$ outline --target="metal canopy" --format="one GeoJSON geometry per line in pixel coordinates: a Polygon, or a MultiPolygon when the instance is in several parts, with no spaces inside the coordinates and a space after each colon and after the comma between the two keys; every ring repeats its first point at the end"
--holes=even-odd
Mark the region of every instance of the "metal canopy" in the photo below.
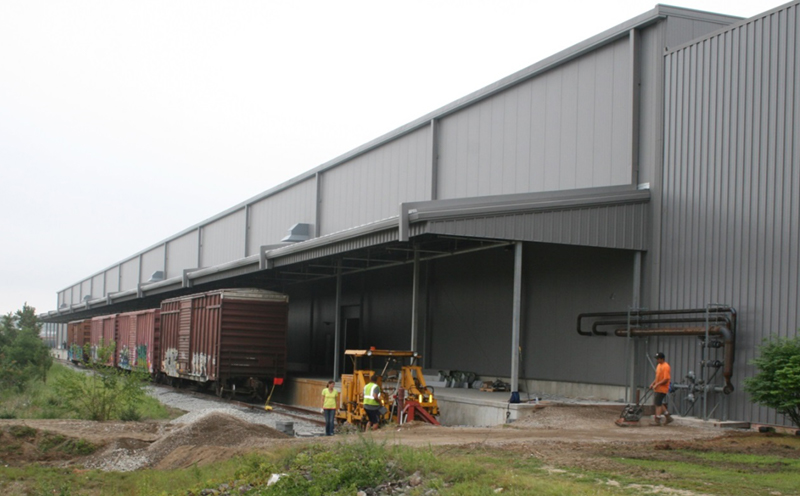
{"type": "Polygon", "coordinates": [[[117,311],[126,311],[156,306],[161,299],[215,288],[251,285],[279,290],[289,285],[408,264],[456,255],[511,245],[519,241],[564,244],[646,251],[649,239],[648,211],[651,192],[629,185],[623,186],[420,202],[402,204],[399,216],[279,248],[263,247],[260,254],[214,266],[184,272],[183,277],[141,285],[136,289],[74,307],[69,311],[43,317],[45,321],[61,322],[117,311]]]}

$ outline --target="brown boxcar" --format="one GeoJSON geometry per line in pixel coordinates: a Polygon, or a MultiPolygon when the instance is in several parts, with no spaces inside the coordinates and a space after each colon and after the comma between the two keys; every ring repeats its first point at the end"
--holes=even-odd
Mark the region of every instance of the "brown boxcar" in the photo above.
{"type": "Polygon", "coordinates": [[[263,393],[264,388],[272,379],[284,377],[286,368],[288,305],[288,296],[275,292],[257,289],[225,289],[166,300],[161,304],[161,372],[172,378],[192,380],[208,386],[213,384],[218,395],[227,390],[242,392],[263,393]]]}
{"type": "MultiPolygon", "coordinates": [[[[117,323],[117,314],[113,314],[91,318],[91,350],[92,354],[91,358],[94,362],[98,360],[98,349],[101,344],[104,347],[113,345],[118,346],[117,323]]],[[[116,347],[109,357],[105,364],[109,366],[116,366],[117,352],[116,347]]]]}
{"type": "Polygon", "coordinates": [[[91,334],[91,319],[81,320],[69,322],[67,328],[67,339],[68,359],[77,363],[89,358],[84,356],[84,345],[90,342],[91,334]]]}
{"type": "Polygon", "coordinates": [[[118,337],[117,350],[117,363],[120,368],[131,370],[138,367],[143,367],[150,373],[155,372],[154,362],[159,356],[158,350],[160,325],[160,309],[151,309],[142,311],[122,313],[117,316],[117,333],[118,337]]]}

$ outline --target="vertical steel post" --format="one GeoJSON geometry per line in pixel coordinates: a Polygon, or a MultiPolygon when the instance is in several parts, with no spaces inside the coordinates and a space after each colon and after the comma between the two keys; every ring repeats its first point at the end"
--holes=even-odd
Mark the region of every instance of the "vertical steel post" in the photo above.
{"type": "Polygon", "coordinates": [[[522,272],[522,265],[523,245],[521,241],[516,241],[515,246],[514,273],[513,292],[512,327],[512,345],[511,368],[511,383],[512,399],[515,394],[518,398],[519,386],[519,356],[520,336],[521,320],[520,316],[521,312],[522,272]]]}
{"type": "Polygon", "coordinates": [[[337,263],[336,284],[335,307],[334,340],[334,361],[333,380],[337,380],[340,375],[340,367],[339,360],[341,352],[340,353],[341,309],[341,259],[337,263]]]}
{"type": "Polygon", "coordinates": [[[703,394],[703,420],[708,421],[708,390],[710,386],[709,381],[710,379],[707,374],[708,366],[708,362],[710,361],[709,342],[709,313],[712,305],[709,302],[706,306],[705,319],[705,333],[702,354],[703,358],[701,364],[703,371],[703,381],[704,385],[703,394]]]}
{"type": "Polygon", "coordinates": [[[413,275],[412,288],[411,337],[410,351],[417,351],[418,321],[418,308],[419,286],[419,249],[415,245],[414,250],[413,275]]]}

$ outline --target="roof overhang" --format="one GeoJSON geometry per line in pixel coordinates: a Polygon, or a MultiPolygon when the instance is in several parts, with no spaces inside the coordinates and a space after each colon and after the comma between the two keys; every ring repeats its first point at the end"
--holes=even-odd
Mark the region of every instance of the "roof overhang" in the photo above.
{"type": "Polygon", "coordinates": [[[403,203],[397,216],[290,245],[263,246],[259,254],[211,267],[184,270],[183,276],[140,285],[134,289],[72,306],[67,310],[43,315],[44,320],[56,321],[103,313],[108,308],[134,310],[145,304],[156,305],[160,299],[197,291],[193,286],[222,287],[236,278],[258,278],[261,283],[291,284],[384,268],[460,254],[501,247],[517,241],[525,241],[643,251],[648,250],[650,191],[628,185],[610,187],[403,203]]]}

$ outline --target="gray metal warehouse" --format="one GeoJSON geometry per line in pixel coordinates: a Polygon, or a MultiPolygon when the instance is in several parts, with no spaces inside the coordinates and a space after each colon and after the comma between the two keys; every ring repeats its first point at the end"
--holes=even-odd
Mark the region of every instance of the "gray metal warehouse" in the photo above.
{"type": "Polygon", "coordinates": [[[793,2],[749,19],[662,5],[473,93],[141,251],[58,292],[57,309],[42,316],[49,326],[96,315],[154,307],[163,299],[215,288],[256,286],[289,294],[289,369],[299,377],[337,377],[347,367],[342,354],[345,348],[413,349],[423,355],[425,369],[469,371],[484,379],[509,381],[512,391],[551,393],[608,400],[629,399],[652,379],[652,355],[663,350],[672,366],[676,406],[690,416],[786,425],[776,412],[751,403],[742,387],[760,343],[768,335],[795,336],[800,325],[797,302],[800,289],[800,114],[800,2],[793,2]]]}

